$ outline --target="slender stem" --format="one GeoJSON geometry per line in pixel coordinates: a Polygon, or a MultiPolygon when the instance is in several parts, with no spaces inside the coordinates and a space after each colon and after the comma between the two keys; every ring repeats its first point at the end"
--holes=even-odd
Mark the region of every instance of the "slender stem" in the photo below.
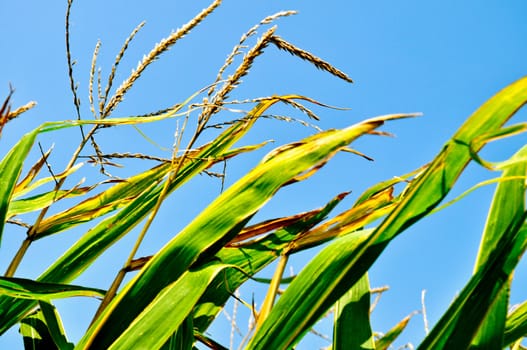
{"type": "Polygon", "coordinates": [[[28,249],[32,241],[28,238],[27,238],[22,242],[21,246],[14,257],[7,269],[5,273],[6,278],[7,277],[12,277],[21,262],[23,257],[28,249]]]}
{"type": "MultiPolygon", "coordinates": [[[[180,146],[182,131],[179,138],[177,140],[174,149],[173,164],[175,169],[171,171],[163,187],[154,207],[140,233],[122,269],[119,271],[110,288],[105,295],[91,322],[93,324],[94,322],[113,299],[117,293],[117,291],[121,284],[127,271],[129,271],[133,260],[152,223],[160,208],[163,201],[167,195],[170,189],[170,186],[188,155],[189,150],[197,138],[196,132],[182,157],[178,158],[175,157],[180,146]]],[[[187,118],[183,127],[182,130],[184,130],[188,119],[187,118]]]]}
{"type": "Polygon", "coordinates": [[[288,254],[283,254],[279,260],[278,265],[271,281],[268,291],[261,308],[257,320],[256,325],[256,329],[258,329],[267,317],[269,314],[274,304],[283,275],[288,259],[288,254]]]}
{"type": "Polygon", "coordinates": [[[118,289],[122,282],[126,274],[126,269],[124,268],[119,271],[117,275],[113,281],[112,284],[106,293],[93,318],[89,326],[91,326],[104,310],[111,301],[116,294],[118,289]]]}
{"type": "MultiPolygon", "coordinates": [[[[70,82],[70,88],[72,92],[73,96],[74,104],[78,120],[81,120],[80,107],[80,100],[77,95],[77,89],[75,83],[73,72],[73,66],[74,62],[72,60],[70,46],[70,22],[69,20],[71,12],[71,7],[74,0],[68,0],[67,9],[65,19],[65,32],[66,50],[66,54],[68,69],[68,74],[70,82]]],[[[83,139],[86,139],[82,125],[79,125],[80,131],[83,139]]]]}

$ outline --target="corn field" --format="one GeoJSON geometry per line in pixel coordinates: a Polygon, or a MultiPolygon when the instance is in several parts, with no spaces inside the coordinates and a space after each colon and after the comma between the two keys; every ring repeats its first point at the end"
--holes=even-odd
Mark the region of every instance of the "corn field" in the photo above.
{"type": "MultiPolygon", "coordinates": [[[[382,334],[372,327],[371,316],[375,297],[385,291],[369,285],[369,270],[395,239],[418,221],[459,203],[469,192],[449,201],[444,200],[470,163],[492,172],[496,176],[485,183],[474,183],[469,191],[484,185],[496,186],[486,217],[472,276],[419,344],[406,346],[419,349],[524,349],[523,337],[527,335],[527,302],[511,308],[509,297],[515,270],[527,246],[526,199],[527,148],[521,147],[505,161],[492,162],[481,156],[482,147],[527,131],[527,123],[507,123],[527,101],[527,77],[521,77],[481,103],[429,162],[402,174],[390,174],[385,180],[353,192],[354,202],[346,206],[350,184],[342,184],[342,192],[328,193],[326,202],[305,211],[268,218],[259,216],[265,205],[302,184],[311,191],[310,180],[342,153],[349,159],[372,160],[368,154],[354,147],[358,139],[389,137],[392,124],[413,122],[419,113],[398,113],[374,116],[341,128],[318,127],[325,111],[345,114],[348,109],[329,105],[310,96],[288,93],[240,100],[231,98],[259,60],[264,60],[270,48],[311,66],[338,81],[353,83],[352,77],[320,56],[292,43],[281,35],[278,23],[296,12],[284,11],[269,15],[243,34],[207,86],[189,92],[181,82],[176,88],[187,95],[170,106],[146,113],[123,116],[116,112],[135,85],[162,56],[184,40],[192,40],[193,31],[222,4],[216,0],[152,47],[120,84],[120,65],[146,24],[142,21],[125,40],[106,76],[97,61],[104,47],[101,41],[95,43],[86,91],[77,86],[71,22],[76,3],[67,0],[65,20],[66,70],[74,114],[61,121],[48,121],[29,131],[0,156],[0,240],[15,230],[24,232],[17,251],[2,251],[10,260],[0,281],[0,335],[17,328],[25,349],[230,349],[229,337],[209,331],[219,321],[234,331],[240,324],[231,308],[248,310],[250,323],[238,347],[245,349],[292,349],[315,332],[318,321],[331,319],[333,331],[328,340],[328,349],[388,349],[396,339],[403,339],[405,328],[412,318],[426,318],[424,307],[420,315],[411,313],[382,334]],[[167,225],[166,237],[153,230],[153,222],[166,212],[177,221],[172,199],[194,181],[205,178],[213,185],[203,190],[213,197],[198,211],[191,202],[179,203],[179,210],[197,211],[192,219],[175,232],[167,225]],[[171,128],[171,148],[162,150],[164,155],[111,150],[99,141],[103,134],[117,139],[123,130],[162,149],[157,140],[144,131],[153,124],[171,128]],[[97,307],[79,311],[91,320],[79,341],[73,342],[68,336],[55,302],[72,298],[89,299],[97,307]],[[271,120],[282,128],[304,127],[310,135],[289,143],[269,145],[274,129],[259,143],[248,142],[255,126],[271,120]],[[38,265],[38,276],[27,276],[18,272],[23,261],[34,260],[42,241],[58,242],[64,237],[72,243],[50,265],[38,265]],[[44,137],[58,138],[66,136],[78,142],[61,170],[51,161],[54,149],[45,150],[39,140],[44,137]],[[104,260],[113,279],[105,286],[86,277],[92,266],[117,244],[127,248],[127,258],[104,260]],[[225,180],[234,163],[263,150],[267,154],[232,183],[225,180]],[[309,261],[289,275],[290,260],[301,254],[309,254],[309,261]],[[153,253],[145,254],[144,244],[165,239],[153,253]],[[276,106],[284,106],[303,117],[273,113],[276,106]],[[264,293],[240,293],[242,286],[258,285],[264,293]],[[83,175],[89,165],[96,175],[83,175]],[[261,271],[271,271],[271,279],[261,275],[261,271]],[[67,236],[79,232],[74,241],[67,236]]],[[[0,136],[9,131],[10,122],[22,119],[35,102],[13,107],[12,99],[18,93],[11,88],[0,107],[0,136]]]]}

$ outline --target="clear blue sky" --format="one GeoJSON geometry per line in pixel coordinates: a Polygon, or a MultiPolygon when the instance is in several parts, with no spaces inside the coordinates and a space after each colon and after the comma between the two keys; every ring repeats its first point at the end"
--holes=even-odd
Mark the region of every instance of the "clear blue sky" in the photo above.
{"type": "MultiPolygon", "coordinates": [[[[495,92],[527,73],[527,4],[524,0],[492,1],[338,1],[226,1],[201,25],[146,71],[113,116],[147,113],[170,106],[213,81],[226,56],[245,31],[266,16],[281,10],[299,10],[298,15],[279,20],[277,33],[285,39],[327,60],[350,75],[356,83],[347,84],[273,47],[259,58],[233,98],[241,99],[287,93],[303,94],[329,104],[353,108],[346,112],[318,109],[322,128],[343,127],[375,115],[402,112],[423,112],[422,118],[394,122],[385,126],[396,138],[367,137],[354,146],[375,159],[373,163],[347,155],[340,156],[309,183],[298,186],[299,192],[285,191],[261,211],[260,219],[319,207],[338,192],[352,190],[348,205],[368,186],[416,168],[431,160],[466,117],[495,92]]],[[[408,314],[420,308],[421,290],[427,290],[426,303],[430,324],[436,321],[470,276],[493,187],[477,191],[456,205],[413,226],[391,244],[371,270],[371,286],[390,286],[373,315],[374,330],[384,332],[408,314]]],[[[63,1],[0,1],[0,97],[7,95],[9,82],[15,87],[14,107],[35,99],[39,106],[7,126],[0,141],[0,154],[4,154],[23,134],[44,121],[75,118],[67,72],[64,39],[64,16],[67,3],[63,1]]],[[[132,44],[116,78],[117,86],[152,46],[208,5],[209,1],[78,1],[74,2],[71,20],[72,51],[84,118],[90,118],[87,99],[89,68],[96,40],[102,40],[99,64],[105,77],[125,37],[144,19],[146,24],[132,44]]],[[[198,180],[179,193],[156,222],[154,241],[144,246],[141,255],[149,254],[161,246],[220,190],[216,182],[206,193],[198,180]]],[[[62,235],[35,244],[19,269],[19,277],[35,277],[83,232],[79,230],[66,237],[62,235]]],[[[107,288],[131,244],[131,238],[106,255],[77,282],[107,288]],[[116,271],[107,268],[113,262],[116,271]]],[[[167,153],[149,144],[129,128],[120,135],[112,134],[101,135],[101,144],[106,151],[167,153]]],[[[304,127],[265,121],[251,136],[253,141],[275,139],[276,143],[293,141],[314,132],[304,127]]],[[[96,307],[95,301],[75,300],[57,303],[70,337],[77,341],[88,321],[79,317],[79,308],[90,310],[96,307]]],[[[44,148],[56,143],[52,163],[60,171],[78,139],[78,133],[71,130],[40,138],[44,148]]],[[[23,236],[22,230],[8,226],[1,247],[0,268],[4,270],[23,236]]],[[[471,165],[459,181],[450,198],[484,179],[495,175],[471,165]]],[[[518,137],[512,141],[498,143],[484,150],[483,155],[492,160],[504,159],[527,139],[518,137]]],[[[398,342],[399,346],[411,341],[415,346],[424,335],[422,316],[416,315],[398,342]]],[[[164,147],[171,147],[174,123],[162,127],[148,126],[142,129],[164,147]]],[[[227,185],[274,146],[269,146],[259,154],[228,165],[227,185]]],[[[521,263],[513,286],[512,301],[519,302],[527,299],[527,289],[517,281],[527,279],[527,264],[521,263]]],[[[0,338],[0,348],[22,348],[15,330],[0,338]]],[[[313,341],[302,345],[306,349],[323,347],[329,344],[315,337],[313,341]]],[[[297,112],[280,106],[273,112],[301,117],[297,112]]],[[[326,324],[318,329],[327,334],[332,333],[326,324]]],[[[298,272],[302,258],[292,263],[298,272]]],[[[241,293],[250,301],[250,290],[241,293]]],[[[515,119],[526,118],[523,110],[515,119]]]]}

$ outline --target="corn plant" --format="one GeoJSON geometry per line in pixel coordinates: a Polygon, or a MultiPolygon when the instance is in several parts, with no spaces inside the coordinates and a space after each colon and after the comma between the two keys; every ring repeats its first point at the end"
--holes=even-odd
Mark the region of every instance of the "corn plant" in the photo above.
{"type": "MultiPolygon", "coordinates": [[[[527,100],[527,77],[504,88],[475,111],[426,166],[368,187],[350,208],[334,213],[348,192],[330,194],[331,200],[305,212],[255,222],[254,216],[281,189],[309,179],[340,151],[368,157],[348,146],[360,136],[386,134],[379,129],[388,121],[416,116],[412,114],[394,114],[372,118],[342,129],[320,130],[301,140],[274,148],[252,169],[216,197],[193,220],[150,257],[137,256],[140,246],[152,236],[151,224],[171,195],[199,174],[212,174],[216,166],[264,147],[265,143],[237,146],[257,122],[276,104],[285,104],[302,111],[314,124],[319,117],[306,105],[329,107],[311,98],[294,94],[255,98],[249,101],[229,101],[229,96],[269,44],[279,48],[342,80],[352,81],[343,71],[280,37],[276,25],[266,30],[252,47],[247,48],[247,39],[256,35],[260,29],[294,12],[288,10],[265,18],[242,36],[209,86],[166,109],[139,116],[113,117],[113,112],[148,67],[214,11],[222,1],[216,0],[178,30],[156,44],[121,85],[113,88],[115,75],[131,41],[144,24],[134,29],[118,53],[104,87],[97,73],[98,42],[92,60],[88,98],[93,117],[82,118],[70,47],[69,22],[73,1],[68,0],[66,16],[66,49],[70,84],[76,116],[70,120],[47,122],[24,135],[0,161],[0,240],[13,224],[28,228],[26,235],[0,282],[0,333],[19,326],[26,349],[190,349],[195,347],[225,349],[224,339],[210,337],[206,332],[229,300],[235,299],[250,310],[256,321],[243,346],[248,349],[292,349],[330,309],[335,316],[332,349],[387,349],[411,320],[408,316],[382,336],[374,332],[369,322],[372,294],[367,272],[389,243],[414,223],[435,211],[471,160],[499,174],[472,277],[420,345],[420,349],[519,348],[527,329],[527,302],[510,311],[508,297],[514,269],[525,250],[527,239],[525,196],[527,149],[522,147],[512,158],[500,163],[488,163],[477,154],[486,143],[523,132],[527,124],[503,125],[527,100]],[[97,140],[99,134],[125,126],[159,122],[170,119],[178,120],[171,157],[165,159],[146,154],[104,153],[97,140]],[[34,165],[24,164],[42,133],[53,133],[60,129],[81,129],[81,141],[60,174],[39,175],[50,167],[46,151],[34,165]],[[19,266],[34,241],[80,229],[85,233],[35,279],[16,275],[19,266]],[[74,283],[111,246],[117,244],[135,228],[140,231],[126,261],[116,262],[114,282],[104,290],[74,283]],[[74,297],[98,298],[101,303],[83,337],[75,344],[68,339],[53,300],[74,297]],[[257,273],[274,262],[277,266],[263,299],[251,304],[236,292],[247,281],[262,280],[257,273]],[[81,171],[80,157],[85,149],[94,150],[90,159],[108,179],[104,182],[67,187],[67,181],[81,171]],[[108,174],[115,158],[157,162],[152,168],[117,179],[108,174]],[[294,278],[283,277],[290,256],[316,246],[321,247],[294,278]],[[50,210],[67,199],[73,204],[52,214],[50,210]],[[203,137],[204,130],[219,130],[211,141],[203,137]],[[227,121],[215,122],[223,112],[235,115],[227,121]],[[239,66],[232,67],[241,54],[239,66]],[[230,68],[233,74],[223,77],[230,68]]],[[[35,105],[31,103],[11,111],[9,94],[0,110],[0,133],[7,123],[35,105]]],[[[294,118],[279,117],[288,122],[294,118]]]]}

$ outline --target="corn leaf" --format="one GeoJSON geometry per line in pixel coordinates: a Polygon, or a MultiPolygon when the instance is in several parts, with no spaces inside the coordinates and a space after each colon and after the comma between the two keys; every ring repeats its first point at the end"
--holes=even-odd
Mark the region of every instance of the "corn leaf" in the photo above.
{"type": "Polygon", "coordinates": [[[40,309],[31,315],[22,320],[20,331],[23,337],[25,349],[43,350],[54,349],[66,350],[73,349],[74,345],[67,340],[60,316],[55,307],[51,304],[41,300],[39,303],[40,309]]]}
{"type": "MultiPolygon", "coordinates": [[[[527,172],[527,166],[526,162],[513,162],[517,159],[524,159],[527,155],[527,147],[524,147],[511,158],[512,165],[506,168],[502,175],[502,178],[513,177],[519,177],[515,180],[505,181],[500,182],[496,189],[491,206],[482,238],[481,246],[479,250],[475,268],[476,270],[481,267],[494,249],[503,233],[506,228],[515,222],[522,219],[525,208],[525,179],[523,178],[527,172]]],[[[502,348],[503,337],[508,308],[508,304],[510,287],[510,283],[506,283],[498,294],[484,321],[478,334],[472,345],[478,348],[502,348]]]]}
{"type": "Polygon", "coordinates": [[[179,350],[192,349],[195,341],[194,335],[193,324],[193,316],[188,316],[183,322],[181,326],[178,329],[160,349],[163,350],[179,350]]]}
{"type": "Polygon", "coordinates": [[[73,343],[68,342],[62,323],[60,316],[56,308],[50,303],[43,301],[39,301],[39,305],[43,316],[50,334],[54,342],[57,346],[57,348],[62,350],[73,349],[74,346],[73,343]]]}
{"type": "Polygon", "coordinates": [[[6,277],[0,277],[0,295],[5,295],[16,298],[39,300],[48,301],[52,299],[73,297],[74,296],[97,297],[104,297],[105,291],[97,289],[71,285],[51,283],[44,283],[22,278],[6,277]]]}
{"type": "Polygon", "coordinates": [[[21,173],[23,164],[30,150],[39,131],[38,129],[37,129],[23,136],[19,142],[10,150],[0,163],[0,244],[1,242],[4,225],[7,218],[9,205],[10,204],[17,181],[21,173]]]}
{"type": "Polygon", "coordinates": [[[527,333],[527,302],[523,302],[521,305],[516,308],[508,315],[505,328],[503,346],[509,346],[513,343],[517,341],[522,339],[527,333]]]}
{"type": "Polygon", "coordinates": [[[36,177],[46,162],[47,157],[51,154],[51,149],[48,150],[48,151],[44,153],[41,157],[29,170],[24,178],[20,180],[16,186],[14,191],[15,193],[23,191],[36,177]]]}
{"type": "Polygon", "coordinates": [[[24,349],[29,350],[60,350],[56,344],[49,330],[42,312],[38,310],[21,321],[20,326],[20,332],[23,338],[24,349]]]}
{"type": "MultiPolygon", "coordinates": [[[[194,324],[198,330],[204,331],[236,288],[279,256],[285,253],[289,254],[297,252],[295,241],[301,237],[309,236],[312,231],[317,233],[319,240],[312,239],[312,244],[321,244],[337,236],[332,232],[337,227],[340,233],[345,232],[341,228],[345,226],[349,228],[349,232],[355,230],[354,223],[358,217],[353,209],[359,207],[364,208],[364,203],[371,201],[379,203],[380,209],[371,205],[365,205],[371,210],[384,210],[384,201],[379,201],[379,194],[381,199],[387,191],[391,193],[390,187],[412,175],[408,174],[395,180],[384,181],[382,187],[377,184],[365,191],[361,198],[367,198],[363,201],[357,201],[352,209],[340,214],[328,220],[324,224],[313,227],[324,219],[329,213],[348,193],[343,193],[337,196],[323,208],[294,216],[296,220],[290,222],[284,227],[265,237],[236,245],[240,249],[223,248],[216,257],[225,263],[237,266],[245,273],[233,269],[227,270],[224,277],[215,281],[214,286],[207,291],[195,311],[195,317],[194,324]],[[371,195],[365,196],[368,192],[371,195]]],[[[289,217],[279,220],[273,220],[260,224],[254,225],[244,230],[248,235],[253,231],[259,232],[262,227],[271,227],[278,223],[288,222],[289,217]]],[[[252,277],[253,280],[270,284],[270,280],[252,277]]],[[[291,283],[294,278],[282,278],[281,283],[291,283]]],[[[372,220],[377,216],[369,211],[366,216],[372,220]]],[[[365,226],[369,221],[361,221],[365,226]]]]}
{"type": "Polygon", "coordinates": [[[389,189],[398,184],[402,182],[410,182],[409,179],[417,177],[425,170],[427,166],[422,167],[400,176],[396,176],[390,179],[386,180],[380,182],[375,184],[362,193],[356,201],[354,206],[356,206],[376,195],[389,189]]]}
{"type": "Polygon", "coordinates": [[[92,197],[88,198],[80,203],[62,212],[43,219],[35,233],[35,240],[76,226],[82,223],[87,222],[113,211],[122,208],[147,190],[154,183],[161,181],[164,176],[170,171],[170,164],[161,164],[151,169],[116,184],[104,191],[92,197]]]}
{"type": "Polygon", "coordinates": [[[375,345],[372,331],[370,323],[370,286],[367,272],[357,283],[338,300],[335,306],[335,318],[333,336],[333,350],[375,349],[375,345]]]}
{"type": "MultiPolygon", "coordinates": [[[[82,223],[87,222],[123,207],[143,192],[154,182],[160,181],[169,173],[172,168],[170,164],[161,164],[149,170],[129,178],[94,196],[83,201],[77,205],[57,214],[44,219],[40,224],[34,236],[36,240],[46,236],[69,229],[82,223]]],[[[215,163],[235,156],[244,152],[255,150],[264,145],[263,143],[258,145],[246,146],[231,150],[220,156],[213,158],[209,155],[208,159],[203,160],[210,163],[206,165],[207,169],[215,163]]],[[[200,153],[210,145],[202,147],[198,151],[191,153],[182,168],[186,170],[189,164],[196,162],[195,158],[200,157],[200,153]]]]}
{"type": "Polygon", "coordinates": [[[381,337],[375,341],[375,350],[387,350],[390,346],[399,336],[406,327],[410,320],[412,315],[406,317],[381,337]]]}
{"type": "Polygon", "coordinates": [[[277,258],[294,238],[299,234],[306,231],[323,220],[345,196],[343,194],[337,196],[323,207],[300,215],[295,215],[296,220],[283,227],[279,228],[274,232],[258,240],[253,241],[238,248],[222,248],[215,257],[224,264],[236,266],[238,269],[227,269],[224,274],[216,277],[198,303],[194,312],[194,325],[198,331],[204,332],[233,293],[239,286],[277,258]]]}
{"type": "MultiPolygon", "coordinates": [[[[206,266],[193,270],[186,271],[177,281],[164,288],[159,294],[139,315],[108,349],[115,350],[126,350],[134,348],[139,349],[157,349],[162,347],[169,339],[173,333],[177,331],[182,324],[186,328],[185,321],[188,320],[194,306],[216,275],[229,266],[219,263],[213,263],[206,266]]],[[[188,339],[183,342],[183,344],[188,344],[188,339]]]]}
{"type": "MultiPolygon", "coordinates": [[[[12,148],[0,163],[0,243],[1,241],[3,229],[7,216],[8,207],[16,187],[16,183],[20,176],[23,163],[38,134],[80,125],[94,124],[107,125],[126,125],[142,123],[147,123],[177,116],[176,110],[154,117],[149,118],[135,117],[131,117],[119,119],[97,120],[75,120],[52,122],[44,123],[32,131],[23,136],[21,140],[12,148]]],[[[30,173],[37,171],[42,164],[33,167],[33,169],[30,173]]],[[[25,185],[27,181],[23,179],[22,184],[25,185]]],[[[33,174],[29,174],[29,179],[32,179],[33,174]]],[[[189,100],[197,95],[193,94],[189,100]]]]}
{"type": "MultiPolygon", "coordinates": [[[[339,276],[347,261],[354,254],[354,250],[364,243],[374,231],[369,229],[351,233],[337,238],[333,241],[313,258],[291,283],[279,299],[266,320],[247,346],[248,349],[274,349],[291,347],[293,342],[307,332],[312,327],[305,327],[306,324],[313,325],[320,316],[308,311],[312,309],[322,309],[326,310],[352,287],[353,283],[344,286],[335,276],[339,276]],[[330,304],[328,295],[336,299],[330,304]],[[282,315],[287,315],[289,322],[285,322],[282,315]],[[314,285],[312,281],[318,281],[314,285]],[[291,342],[286,341],[291,338],[291,342]]],[[[363,270],[359,278],[367,271],[363,270]]],[[[347,280],[353,276],[345,276],[347,280]]]]}
{"type": "MultiPolygon", "coordinates": [[[[70,282],[85,270],[96,258],[138,224],[154,207],[162,190],[162,186],[150,181],[156,177],[156,172],[166,174],[167,169],[161,165],[144,174],[134,177],[133,181],[149,185],[140,194],[134,197],[116,214],[102,221],[89,231],[38,278],[41,282],[70,282]]],[[[275,103],[289,98],[294,99],[303,97],[294,95],[289,95],[269,99],[260,103],[251,110],[245,118],[240,120],[223,132],[210,143],[200,148],[198,152],[192,154],[192,161],[185,162],[180,169],[175,179],[170,185],[169,191],[173,191],[193,176],[208,168],[216,160],[226,156],[232,156],[233,152],[228,150],[232,145],[244,136],[258,118],[267,109],[275,103]]],[[[89,220],[90,210],[99,210],[97,200],[102,200],[113,205],[117,205],[119,196],[124,193],[116,190],[124,191],[123,187],[118,186],[115,190],[111,189],[100,197],[89,199],[71,212],[59,214],[52,219],[44,220],[39,229],[40,235],[47,235],[64,229],[63,225],[70,227],[77,221],[89,220]],[[81,217],[76,220],[70,216],[76,213],[81,217]]],[[[7,316],[0,320],[0,334],[16,323],[35,305],[30,302],[16,301],[8,297],[0,297],[0,313],[7,316]]],[[[49,123],[39,128],[49,131],[64,127],[61,123],[49,123]]],[[[143,122],[151,118],[138,118],[139,122],[143,122]]]]}
{"type": "Polygon", "coordinates": [[[224,192],[205,209],[171,241],[154,256],[141,271],[122,291],[93,325],[79,344],[84,347],[104,348],[110,345],[114,340],[156,296],[167,285],[181,276],[196,261],[214,256],[220,248],[238,234],[255,212],[269,200],[279,188],[296,176],[325,161],[336,152],[358,137],[373,130],[383,124],[385,120],[404,117],[401,115],[372,119],[342,130],[332,130],[320,133],[307,138],[295,147],[281,149],[263,162],[224,192]]]}
{"type": "Polygon", "coordinates": [[[347,211],[341,213],[333,218],[296,238],[289,246],[288,253],[297,252],[323,243],[328,240],[343,234],[355,231],[380,218],[385,216],[393,210],[397,201],[393,196],[393,187],[388,187],[382,191],[355,205],[347,211]]]}
{"type": "MultiPolygon", "coordinates": [[[[301,277],[303,270],[292,283],[278,301],[270,316],[254,336],[248,347],[257,349],[280,348],[287,348],[294,345],[299,339],[322,315],[336,301],[365,273],[393,238],[431,211],[447,194],[471,158],[471,153],[482,147],[483,143],[474,148],[470,145],[474,139],[498,129],[522,106],[527,102],[527,77],[524,77],[496,94],[478,109],[462,126],[422,174],[414,180],[397,206],[377,228],[374,233],[361,240],[355,240],[351,246],[340,248],[353,250],[353,253],[340,258],[347,260],[334,263],[340,267],[336,269],[327,261],[313,260],[327,268],[328,272],[312,271],[320,267],[309,268],[311,264],[306,267],[305,281],[301,277]],[[324,286],[323,290],[314,290],[312,283],[309,287],[304,284],[314,278],[324,286]],[[290,324],[295,324],[295,329],[291,329],[290,324]]],[[[336,260],[340,252],[334,252],[325,257],[330,260],[336,260]]]]}
{"type": "MultiPolygon", "coordinates": [[[[492,272],[487,272],[489,279],[479,281],[473,278],[426,339],[423,346],[434,346],[447,343],[437,338],[448,338],[450,342],[456,341],[460,344],[469,344],[475,336],[472,346],[484,348],[501,348],[508,305],[508,299],[511,274],[515,265],[523,252],[525,244],[522,239],[527,238],[520,228],[525,219],[525,181],[521,178],[517,180],[503,181],[498,184],[491,206],[476,264],[476,275],[485,276],[483,271],[502,267],[501,275],[492,275],[492,272]],[[478,312],[470,311],[469,307],[477,305],[478,312]],[[503,256],[496,256],[498,250],[502,252],[503,256]],[[509,251],[501,247],[510,247],[509,251]],[[488,267],[489,263],[497,266],[488,267]],[[485,291],[477,288],[488,288],[485,291]]],[[[525,176],[527,169],[527,162],[514,162],[503,173],[503,177],[525,176]]],[[[527,147],[523,147],[513,158],[525,158],[527,147]]]]}
{"type": "Polygon", "coordinates": [[[285,254],[280,256],[277,264],[266,294],[256,318],[256,329],[258,329],[268,316],[275,302],[279,289],[282,278],[288,261],[289,255],[285,254]]]}
{"type": "MultiPolygon", "coordinates": [[[[136,177],[137,182],[133,182],[136,186],[148,184],[145,189],[139,196],[134,198],[115,215],[104,220],[86,234],[39,278],[44,281],[70,281],[87,268],[91,262],[107,248],[118,240],[142,220],[155,205],[162,190],[163,184],[157,185],[154,180],[159,180],[167,174],[167,169],[162,165],[155,168],[158,173],[149,171],[136,177]]],[[[210,166],[217,158],[221,158],[227,150],[247,132],[259,116],[269,107],[281,99],[277,98],[261,103],[252,110],[245,119],[232,126],[220,135],[212,142],[201,148],[193,155],[192,159],[184,163],[170,186],[169,192],[173,191],[194,176],[210,166]]],[[[89,208],[95,207],[97,201],[90,201],[89,208]]],[[[115,190],[112,190],[111,196],[118,196],[115,190]]]]}
{"type": "Polygon", "coordinates": [[[17,199],[23,196],[41,186],[48,183],[57,181],[62,179],[72,174],[82,167],[84,163],[80,163],[75,165],[63,172],[49,177],[39,179],[33,182],[29,183],[26,181],[32,181],[37,174],[32,173],[32,168],[26,177],[18,183],[15,189],[13,196],[14,199],[17,199]]]}
{"type": "Polygon", "coordinates": [[[77,187],[70,190],[61,190],[48,192],[22,199],[14,200],[10,203],[7,216],[9,218],[14,216],[39,210],[49,206],[58,200],[64,198],[69,198],[86,194],[91,188],[87,187],[77,187]]]}
{"type": "MultiPolygon", "coordinates": [[[[527,224],[520,226],[516,225],[509,226],[486,261],[476,272],[462,291],[421,344],[418,349],[429,349],[454,347],[468,348],[487,313],[504,287],[509,283],[510,276],[527,245],[527,224]]],[[[521,218],[525,220],[527,213],[521,218]]]]}

